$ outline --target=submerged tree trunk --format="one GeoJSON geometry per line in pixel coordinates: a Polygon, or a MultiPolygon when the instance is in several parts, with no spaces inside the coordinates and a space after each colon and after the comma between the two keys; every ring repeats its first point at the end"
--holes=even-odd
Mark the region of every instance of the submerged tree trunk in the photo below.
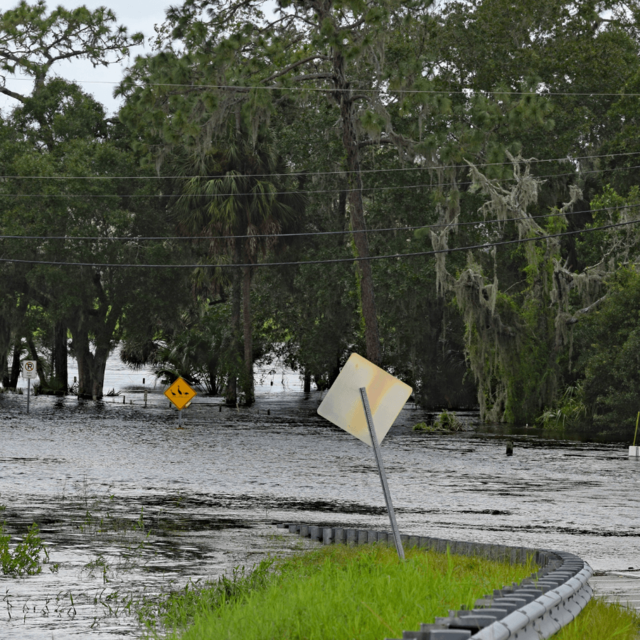
{"type": "Polygon", "coordinates": [[[97,346],[94,353],[91,352],[89,336],[81,330],[77,330],[73,332],[75,352],[78,366],[78,398],[100,400],[103,396],[103,391],[104,379],[107,361],[110,351],[109,346],[101,345],[97,346]]]}
{"type": "Polygon", "coordinates": [[[251,304],[250,300],[251,286],[251,268],[246,266],[243,270],[243,329],[244,351],[244,365],[243,388],[245,396],[245,403],[249,406],[254,403],[253,353],[252,330],[251,304]]]}
{"type": "Polygon", "coordinates": [[[309,371],[307,369],[304,374],[304,385],[303,389],[304,393],[310,393],[311,391],[311,375],[309,371]]]}
{"type": "Polygon", "coordinates": [[[53,373],[51,379],[51,389],[58,395],[66,395],[68,391],[68,372],[67,365],[68,351],[67,328],[66,323],[62,321],[56,321],[54,328],[53,352],[52,357],[53,373]]]}

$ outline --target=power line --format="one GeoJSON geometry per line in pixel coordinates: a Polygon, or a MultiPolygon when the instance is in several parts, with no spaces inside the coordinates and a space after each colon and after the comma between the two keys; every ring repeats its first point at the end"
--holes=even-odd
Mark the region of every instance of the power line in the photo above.
{"type": "MultiPolygon", "coordinates": [[[[445,95],[450,94],[467,95],[475,93],[481,95],[511,95],[544,97],[549,96],[606,97],[640,97],[640,93],[608,92],[569,92],[547,91],[485,90],[469,87],[461,89],[430,89],[354,88],[343,89],[331,87],[324,88],[295,86],[287,87],[280,85],[253,85],[249,86],[182,83],[171,83],[151,82],[146,84],[132,83],[135,88],[161,87],[199,89],[213,89],[234,91],[247,93],[256,90],[273,91],[337,93],[348,92],[386,95],[399,94],[424,94],[445,95]]],[[[82,84],[102,84],[119,85],[124,81],[70,80],[66,80],[71,83],[82,84]]],[[[28,78],[8,78],[9,81],[34,82],[28,78]]]]}
{"type": "MultiPolygon", "coordinates": [[[[236,175],[230,174],[169,176],[32,176],[10,175],[0,176],[0,180],[14,179],[19,180],[150,180],[158,180],[201,179],[205,180],[218,179],[235,179],[275,177],[319,176],[330,175],[343,175],[355,173],[366,174],[388,173],[441,170],[463,168],[469,168],[469,164],[457,164],[455,165],[423,166],[382,169],[364,169],[357,171],[347,170],[321,171],[311,172],[303,171],[284,173],[243,174],[236,175]]],[[[640,152],[621,152],[621,153],[558,158],[550,159],[523,159],[527,164],[552,162],[573,162],[581,160],[640,155],[640,152]]],[[[483,167],[512,165],[514,162],[472,163],[476,167],[483,167]]]]}
{"type": "Polygon", "coordinates": [[[564,232],[514,240],[509,240],[445,249],[410,253],[381,255],[365,257],[338,258],[332,259],[299,261],[210,265],[204,264],[138,264],[63,262],[0,258],[0,262],[9,263],[46,265],[55,266],[73,266],[102,268],[163,269],[181,268],[196,269],[272,267],[277,266],[294,266],[318,264],[329,264],[364,261],[369,260],[396,259],[451,253],[481,249],[486,250],[494,247],[532,242],[621,227],[640,223],[640,219],[591,228],[564,232]]]}
{"type": "MultiPolygon", "coordinates": [[[[26,194],[0,193],[0,197],[7,198],[11,197],[20,199],[43,198],[99,199],[112,198],[152,198],[156,199],[163,198],[205,198],[238,197],[262,195],[261,193],[249,192],[238,193],[158,194],[66,194],[26,194]]],[[[278,196],[306,194],[347,193],[358,191],[364,192],[415,189],[426,187],[434,187],[433,183],[419,183],[421,184],[354,188],[340,188],[313,190],[295,190],[268,192],[268,196],[278,196]]],[[[621,167],[582,171],[579,175],[593,174],[639,169],[640,165],[629,167],[621,167]]],[[[574,176],[575,172],[555,174],[539,175],[530,174],[535,178],[541,179],[574,176]]],[[[456,183],[456,186],[468,186],[474,184],[474,181],[456,183]]],[[[511,181],[515,178],[491,179],[495,182],[504,182],[511,181]]]]}
{"type": "Polygon", "coordinates": [[[424,225],[350,230],[284,233],[231,235],[217,236],[54,236],[0,235],[0,240],[10,239],[33,240],[61,240],[84,241],[188,241],[199,240],[206,241],[219,240],[271,238],[306,237],[341,235],[349,235],[359,233],[369,233],[411,231],[422,229],[431,229],[464,226],[477,226],[529,220],[543,219],[576,215],[639,208],[640,204],[635,204],[578,211],[511,218],[469,221],[452,223],[440,223],[424,225]]]}

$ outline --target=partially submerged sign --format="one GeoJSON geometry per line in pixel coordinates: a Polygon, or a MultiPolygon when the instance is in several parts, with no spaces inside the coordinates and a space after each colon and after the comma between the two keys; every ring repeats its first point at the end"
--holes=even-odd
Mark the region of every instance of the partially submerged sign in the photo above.
{"type": "Polygon", "coordinates": [[[195,390],[189,386],[189,385],[183,378],[179,377],[164,393],[167,398],[175,405],[178,410],[181,410],[190,403],[191,400],[197,395],[195,390]]]}
{"type": "Polygon", "coordinates": [[[411,394],[412,388],[398,379],[354,352],[350,357],[318,409],[318,414],[363,441],[373,447],[360,389],[366,388],[378,442],[381,443],[411,394]]]}

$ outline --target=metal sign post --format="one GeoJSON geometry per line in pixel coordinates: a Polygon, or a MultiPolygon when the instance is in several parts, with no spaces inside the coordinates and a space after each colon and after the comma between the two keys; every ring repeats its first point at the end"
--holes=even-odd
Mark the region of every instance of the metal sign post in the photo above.
{"type": "Polygon", "coordinates": [[[369,403],[366,387],[361,387],[360,391],[364,408],[369,431],[377,464],[386,504],[392,529],[395,544],[398,555],[401,560],[405,559],[404,552],[396,519],[390,492],[387,481],[381,452],[376,433],[369,403]]]}
{"type": "Polygon", "coordinates": [[[27,401],[27,415],[30,411],[30,395],[31,379],[35,379],[37,376],[37,361],[24,361],[22,368],[23,377],[27,379],[28,384],[27,401]]]}
{"type": "Polygon", "coordinates": [[[380,445],[412,392],[409,386],[359,355],[354,353],[350,357],[317,410],[318,414],[373,448],[392,529],[394,542],[400,559],[404,561],[404,553],[382,459],[380,445]]]}

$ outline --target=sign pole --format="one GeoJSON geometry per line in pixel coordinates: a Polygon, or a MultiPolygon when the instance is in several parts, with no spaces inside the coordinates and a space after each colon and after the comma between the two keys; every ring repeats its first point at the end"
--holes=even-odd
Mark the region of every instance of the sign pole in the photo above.
{"type": "Polygon", "coordinates": [[[27,403],[27,414],[29,414],[30,410],[30,392],[31,382],[31,378],[28,378],[28,384],[27,403]]]}
{"type": "Polygon", "coordinates": [[[182,428],[182,410],[180,410],[178,411],[179,417],[179,428],[182,428]]]}
{"type": "Polygon", "coordinates": [[[388,485],[380,448],[374,426],[373,419],[367,395],[366,387],[361,387],[360,391],[370,435],[378,468],[383,491],[391,524],[395,544],[398,555],[401,560],[405,559],[404,552],[397,523],[388,485]]]}

